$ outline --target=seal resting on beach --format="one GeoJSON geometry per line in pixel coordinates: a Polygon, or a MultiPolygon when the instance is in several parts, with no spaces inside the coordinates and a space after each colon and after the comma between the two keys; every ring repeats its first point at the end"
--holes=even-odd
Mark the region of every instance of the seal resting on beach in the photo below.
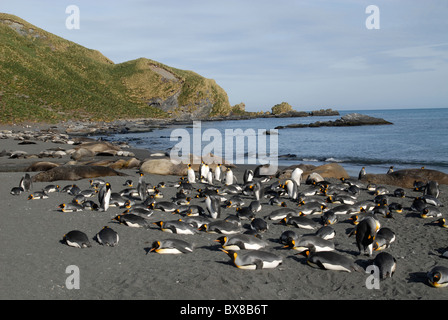
{"type": "Polygon", "coordinates": [[[89,178],[93,178],[107,176],[127,176],[126,174],[116,171],[112,168],[100,166],[82,166],[75,165],[71,166],[59,166],[43,172],[41,172],[32,177],[32,182],[48,182],[60,180],[79,180],[89,178]]]}
{"type": "Polygon", "coordinates": [[[448,184],[448,175],[442,172],[436,170],[422,169],[403,169],[405,170],[400,170],[387,174],[366,174],[361,180],[376,184],[384,184],[397,186],[405,188],[413,188],[415,181],[421,181],[425,182],[434,181],[438,182],[440,184],[448,184]]]}
{"type": "Polygon", "coordinates": [[[25,172],[29,172],[46,171],[56,167],[58,167],[61,165],[56,163],[44,161],[37,161],[39,162],[35,162],[28,167],[25,171],[25,172]]]}

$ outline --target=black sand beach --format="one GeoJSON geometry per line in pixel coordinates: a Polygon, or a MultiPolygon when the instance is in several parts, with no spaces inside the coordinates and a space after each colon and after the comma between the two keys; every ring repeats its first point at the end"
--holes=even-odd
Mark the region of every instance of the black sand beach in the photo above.
{"type": "MultiPolygon", "coordinates": [[[[221,235],[199,231],[194,235],[180,235],[163,232],[153,223],[149,229],[127,227],[111,219],[126,209],[111,207],[105,212],[84,210],[80,212],[63,213],[58,210],[59,205],[72,199],[67,193],[50,193],[48,199],[27,200],[30,192],[14,195],[10,194],[11,188],[17,186],[24,173],[23,169],[32,162],[46,160],[67,163],[70,159],[68,155],[57,159],[11,159],[7,156],[0,157],[1,177],[0,191],[2,202],[0,218],[0,240],[2,247],[0,258],[2,269],[0,276],[0,299],[89,300],[256,300],[431,300],[448,298],[448,289],[430,287],[425,274],[436,265],[448,266],[448,260],[440,255],[448,245],[448,230],[432,223],[436,218],[424,219],[409,209],[413,198],[422,194],[405,188],[406,198],[389,197],[391,202],[403,204],[403,213],[394,213],[394,219],[378,216],[381,226],[390,228],[396,233],[396,239],[386,251],[397,259],[397,269],[392,278],[381,280],[379,289],[368,289],[366,283],[370,274],[360,272],[346,272],[316,269],[307,264],[305,257],[279,243],[279,238],[284,230],[294,230],[299,236],[316,232],[283,225],[267,220],[270,229],[261,235],[268,245],[265,250],[275,253],[284,259],[278,268],[249,271],[237,269],[215,240],[221,235]],[[168,238],[182,239],[194,244],[194,250],[191,254],[163,255],[148,251],[154,241],[168,238]],[[92,247],[80,249],[71,247],[62,242],[63,235],[72,230],[79,230],[88,234],[92,247]],[[120,240],[116,247],[101,246],[93,237],[106,225],[118,232],[120,240]],[[80,289],[67,288],[66,281],[72,274],[68,266],[79,267],[80,289]]],[[[356,264],[365,269],[380,251],[374,251],[372,258],[358,252],[354,238],[348,235],[354,226],[349,219],[351,215],[340,215],[337,223],[332,225],[337,233],[334,240],[336,251],[354,260],[356,264]]],[[[18,145],[18,139],[0,139],[0,150],[24,150],[31,154],[50,147],[59,147],[66,150],[71,149],[72,145],[38,141],[29,145],[18,145]]],[[[110,183],[114,192],[122,190],[127,179],[138,180],[137,169],[116,170],[129,176],[110,176],[102,178],[110,183]]],[[[34,182],[31,191],[39,191],[49,184],[58,184],[61,188],[74,183],[82,190],[90,188],[89,179],[74,181],[34,182]]],[[[156,185],[163,181],[168,184],[179,181],[179,177],[147,174],[143,177],[148,185],[156,185]]],[[[178,214],[155,211],[148,221],[169,220],[184,218],[178,214]]],[[[263,198],[261,211],[256,213],[256,217],[264,218],[280,207],[268,205],[268,199],[263,198]]],[[[176,194],[176,187],[161,188],[163,198],[156,201],[169,200],[176,194]]],[[[441,184],[439,200],[444,204],[448,203],[448,187],[441,184]]],[[[358,201],[373,199],[375,195],[363,189],[358,197],[358,201]]],[[[233,170],[240,182],[247,166],[239,166],[233,170]]],[[[236,213],[234,208],[223,208],[222,217],[236,213]]],[[[205,207],[204,199],[194,198],[191,203],[205,207]]],[[[144,151],[130,150],[143,159],[148,156],[144,151]]],[[[285,198],[288,207],[297,207],[297,203],[285,198]]],[[[247,230],[248,220],[242,220],[242,232],[247,230]]],[[[311,219],[320,223],[321,215],[311,215],[311,219]]],[[[385,186],[392,194],[397,186],[385,186]]],[[[304,191],[308,186],[303,182],[298,191],[304,191]]],[[[341,184],[338,179],[330,179],[331,184],[341,184]]],[[[195,188],[204,188],[206,184],[196,183],[195,188]]],[[[440,207],[443,216],[447,215],[446,207],[440,207]]],[[[241,196],[250,202],[251,197],[241,196]]],[[[38,172],[29,172],[33,177],[38,172]]],[[[338,204],[329,204],[330,209],[338,204]]]]}

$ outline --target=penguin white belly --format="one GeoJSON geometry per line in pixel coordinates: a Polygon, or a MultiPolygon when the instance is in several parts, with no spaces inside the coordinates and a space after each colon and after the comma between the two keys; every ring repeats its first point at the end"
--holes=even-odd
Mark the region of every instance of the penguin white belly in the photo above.
{"type": "Polygon", "coordinates": [[[126,221],[126,225],[129,227],[131,227],[140,228],[141,226],[141,225],[137,223],[133,223],[128,221],[126,221]]]}
{"type": "Polygon", "coordinates": [[[179,250],[175,248],[164,248],[160,249],[157,249],[156,252],[160,254],[179,254],[183,253],[179,250]]]}
{"type": "Polygon", "coordinates": [[[70,240],[66,240],[67,245],[77,248],[81,248],[81,247],[78,243],[69,241],[70,240]]]}
{"type": "Polygon", "coordinates": [[[240,269],[249,270],[256,270],[257,266],[256,268],[256,265],[238,265],[236,266],[240,269]]]}
{"type": "MultiPolygon", "coordinates": [[[[238,251],[236,250],[241,250],[239,246],[237,245],[226,245],[222,247],[226,250],[233,250],[238,251]]],[[[246,246],[247,248],[247,245],[246,246]]]]}
{"type": "Polygon", "coordinates": [[[177,234],[192,235],[196,233],[192,230],[186,229],[177,229],[176,232],[177,234]]]}
{"type": "Polygon", "coordinates": [[[263,246],[259,244],[251,244],[247,243],[244,245],[246,250],[257,250],[261,248],[263,248],[263,246]]]}
{"type": "Polygon", "coordinates": [[[329,270],[340,271],[351,272],[351,270],[350,270],[345,267],[341,265],[335,264],[331,264],[327,262],[323,262],[322,265],[323,265],[325,269],[329,270]]]}
{"type": "Polygon", "coordinates": [[[279,260],[275,260],[271,261],[263,261],[263,268],[275,268],[283,261],[279,260]]]}

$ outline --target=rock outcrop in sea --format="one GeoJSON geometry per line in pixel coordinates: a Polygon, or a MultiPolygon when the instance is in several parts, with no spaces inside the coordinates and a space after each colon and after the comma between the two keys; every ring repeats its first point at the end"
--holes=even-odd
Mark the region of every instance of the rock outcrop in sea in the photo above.
{"type": "Polygon", "coordinates": [[[319,121],[307,124],[292,124],[284,126],[278,126],[274,129],[297,128],[308,128],[321,127],[325,126],[328,127],[351,126],[376,125],[389,125],[394,124],[384,119],[373,117],[357,113],[352,113],[343,116],[339,119],[326,121],[319,121]]]}

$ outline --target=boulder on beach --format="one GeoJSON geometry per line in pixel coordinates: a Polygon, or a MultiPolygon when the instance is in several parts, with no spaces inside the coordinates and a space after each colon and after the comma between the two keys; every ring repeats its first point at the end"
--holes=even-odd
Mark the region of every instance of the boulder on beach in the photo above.
{"type": "Polygon", "coordinates": [[[331,163],[323,165],[317,167],[312,165],[301,164],[288,167],[279,171],[276,176],[280,179],[286,179],[290,178],[291,174],[294,169],[298,167],[304,171],[302,175],[302,181],[306,181],[309,175],[313,173],[317,173],[321,177],[325,179],[329,178],[333,178],[337,179],[344,178],[348,180],[349,176],[345,169],[340,165],[336,163],[331,163]]]}
{"type": "Polygon", "coordinates": [[[404,188],[413,188],[414,182],[417,181],[421,181],[425,182],[434,181],[438,182],[440,184],[448,184],[448,174],[436,170],[422,169],[406,169],[395,171],[389,174],[368,174],[364,176],[361,180],[367,182],[377,184],[384,184],[398,186],[404,188]]]}

